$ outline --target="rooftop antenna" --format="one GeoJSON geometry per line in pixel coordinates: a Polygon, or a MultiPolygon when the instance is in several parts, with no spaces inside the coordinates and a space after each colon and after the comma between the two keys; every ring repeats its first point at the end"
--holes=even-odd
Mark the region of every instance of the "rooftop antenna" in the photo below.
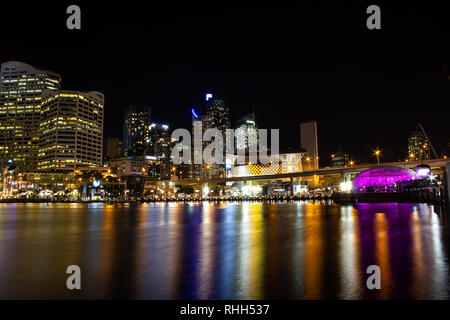
{"type": "Polygon", "coordinates": [[[429,137],[425,131],[425,130],[421,123],[418,123],[418,125],[421,131],[425,137],[428,143],[429,144],[435,158],[437,159],[439,158],[435,149],[431,142],[431,141],[429,137]]]}

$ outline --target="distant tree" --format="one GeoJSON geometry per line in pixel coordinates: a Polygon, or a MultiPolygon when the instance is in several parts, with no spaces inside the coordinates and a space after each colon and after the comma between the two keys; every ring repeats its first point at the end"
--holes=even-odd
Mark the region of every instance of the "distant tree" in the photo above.
{"type": "Polygon", "coordinates": [[[179,193],[189,194],[193,194],[194,192],[194,187],[189,185],[176,185],[176,189],[177,188],[179,193]]]}

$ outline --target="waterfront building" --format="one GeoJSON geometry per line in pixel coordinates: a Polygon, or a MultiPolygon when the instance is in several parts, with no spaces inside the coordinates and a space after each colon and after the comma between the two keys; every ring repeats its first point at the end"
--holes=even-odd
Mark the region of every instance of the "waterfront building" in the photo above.
{"type": "Polygon", "coordinates": [[[124,115],[123,136],[124,156],[138,156],[146,154],[150,140],[151,111],[151,107],[147,106],[141,106],[131,105],[125,109],[124,115]]]}
{"type": "Polygon", "coordinates": [[[111,172],[119,177],[123,176],[136,175],[142,176],[146,175],[147,165],[147,161],[145,157],[135,158],[125,158],[113,159],[110,163],[111,172]]]}
{"type": "Polygon", "coordinates": [[[66,172],[73,171],[78,167],[100,166],[102,163],[103,129],[104,95],[99,92],[55,91],[48,90],[43,92],[41,111],[41,118],[39,132],[39,147],[38,170],[46,172],[66,172]]]}
{"type": "Polygon", "coordinates": [[[149,160],[145,155],[140,157],[131,157],[125,158],[115,159],[110,162],[111,173],[117,176],[121,181],[125,181],[126,188],[125,193],[126,196],[141,196],[144,190],[144,188],[147,178],[149,164],[149,160]]]}
{"type": "Polygon", "coordinates": [[[380,166],[363,171],[357,175],[352,182],[354,192],[392,192],[398,190],[400,186],[406,182],[409,182],[418,179],[416,172],[410,169],[396,166],[380,166]]]}
{"type": "Polygon", "coordinates": [[[270,175],[290,173],[298,172],[302,172],[305,165],[304,160],[307,155],[306,151],[302,149],[297,150],[279,154],[279,160],[276,162],[271,162],[267,164],[255,163],[248,161],[248,156],[246,156],[245,161],[240,161],[234,164],[231,168],[231,173],[230,177],[238,177],[260,175],[270,175]]]}
{"type": "Polygon", "coordinates": [[[18,170],[27,172],[31,172],[36,170],[38,163],[40,118],[42,98],[41,94],[45,90],[60,90],[61,76],[53,72],[36,68],[22,62],[11,61],[1,64],[0,75],[0,166],[3,167],[9,163],[14,163],[18,170]]]}
{"type": "Polygon", "coordinates": [[[303,150],[299,150],[298,152],[282,153],[280,156],[282,171],[283,174],[287,173],[302,172],[303,170],[303,162],[306,155],[306,152],[303,150]]]}

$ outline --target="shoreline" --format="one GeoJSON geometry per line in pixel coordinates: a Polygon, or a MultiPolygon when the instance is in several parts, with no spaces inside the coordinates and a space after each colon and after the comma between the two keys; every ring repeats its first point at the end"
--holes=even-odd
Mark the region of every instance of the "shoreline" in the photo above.
{"type": "Polygon", "coordinates": [[[32,200],[28,199],[1,199],[0,203],[9,204],[20,204],[37,203],[50,204],[54,203],[67,204],[75,203],[84,204],[99,203],[108,204],[132,204],[155,203],[197,203],[210,202],[214,203],[229,202],[248,202],[271,203],[306,201],[322,201],[331,202],[335,204],[379,203],[421,203],[435,205],[446,205],[441,201],[435,200],[443,200],[425,196],[420,197],[410,194],[407,195],[399,193],[395,194],[390,193],[346,194],[338,194],[340,193],[329,196],[319,196],[315,197],[307,196],[262,197],[240,197],[222,198],[216,197],[210,198],[188,199],[146,199],[124,200],[54,200],[36,199],[32,200]]]}

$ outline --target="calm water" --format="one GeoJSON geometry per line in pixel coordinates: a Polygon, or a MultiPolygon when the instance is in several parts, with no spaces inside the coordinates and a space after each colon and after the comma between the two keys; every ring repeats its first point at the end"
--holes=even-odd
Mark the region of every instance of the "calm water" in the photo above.
{"type": "Polygon", "coordinates": [[[419,204],[360,204],[352,206],[328,205],[321,203],[298,202],[274,204],[241,203],[205,204],[151,204],[136,206],[128,205],[36,204],[0,204],[0,298],[53,299],[77,298],[90,299],[116,298],[135,299],[376,299],[402,298],[421,299],[448,299],[450,295],[448,249],[448,235],[441,219],[431,206],[419,204]],[[66,290],[66,267],[74,264],[80,266],[82,271],[82,291],[66,290]],[[367,265],[378,264],[381,269],[381,290],[370,291],[365,287],[367,265]]]}

